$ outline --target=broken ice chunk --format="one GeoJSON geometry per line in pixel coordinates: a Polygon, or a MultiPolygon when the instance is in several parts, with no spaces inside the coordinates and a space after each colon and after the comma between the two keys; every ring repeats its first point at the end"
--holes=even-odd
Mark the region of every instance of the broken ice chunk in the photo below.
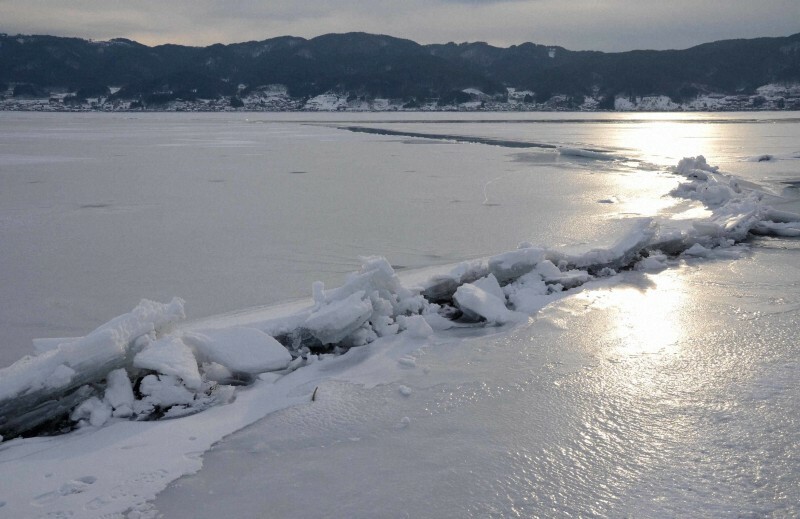
{"type": "Polygon", "coordinates": [[[331,302],[312,313],[306,320],[303,326],[316,338],[323,344],[336,344],[358,329],[369,319],[373,312],[373,307],[369,299],[365,299],[365,293],[362,289],[342,299],[331,302]]]}
{"type": "MultiPolygon", "coordinates": [[[[387,260],[382,257],[361,257],[362,266],[359,272],[349,275],[345,284],[338,288],[327,291],[320,291],[325,301],[329,303],[346,299],[356,293],[361,292],[367,293],[375,290],[384,291],[397,295],[399,299],[404,299],[413,295],[409,290],[404,287],[387,260]]],[[[315,301],[319,302],[316,287],[315,289],[315,301]]]]}
{"type": "Polygon", "coordinates": [[[137,401],[137,413],[141,414],[145,407],[151,408],[154,406],[166,409],[167,408],[174,405],[187,405],[192,403],[195,399],[195,394],[188,390],[175,376],[169,375],[148,375],[142,379],[139,388],[140,392],[146,397],[141,401],[137,401]]]}
{"type": "Polygon", "coordinates": [[[475,320],[483,319],[491,323],[503,324],[513,320],[513,312],[507,309],[504,301],[492,294],[473,284],[464,284],[458,288],[453,299],[467,318],[475,320]]]}
{"type": "Polygon", "coordinates": [[[538,263],[544,259],[545,252],[541,249],[535,248],[522,248],[517,250],[498,255],[489,259],[489,270],[497,279],[501,283],[515,279],[531,271],[538,263]]]}
{"type": "Polygon", "coordinates": [[[70,418],[75,421],[87,420],[89,424],[95,427],[99,427],[103,425],[111,418],[112,412],[111,406],[96,397],[92,397],[82,403],[71,413],[70,418]]]}
{"type": "Polygon", "coordinates": [[[687,176],[695,175],[699,178],[703,178],[708,176],[702,174],[703,171],[711,172],[714,173],[718,171],[718,166],[710,166],[707,162],[706,158],[702,155],[698,155],[697,157],[686,157],[680,160],[677,166],[674,168],[675,172],[687,176]]]}
{"type": "Polygon", "coordinates": [[[496,297],[502,301],[505,301],[505,295],[497,279],[494,274],[489,274],[489,275],[473,282],[472,285],[477,287],[496,297]]]}
{"type": "Polygon", "coordinates": [[[409,338],[423,339],[429,336],[433,333],[433,329],[424,316],[417,315],[413,316],[398,316],[398,322],[409,338]]]}
{"type": "Polygon", "coordinates": [[[215,362],[208,362],[201,365],[203,375],[206,380],[217,382],[225,382],[230,381],[234,377],[232,372],[226,367],[215,362]]]}
{"type": "Polygon", "coordinates": [[[583,270],[575,269],[566,271],[562,271],[554,264],[549,260],[544,260],[536,265],[536,270],[547,283],[555,284],[556,283],[560,284],[566,289],[573,288],[581,285],[589,281],[592,277],[589,273],[583,270]]]}
{"type": "Polygon", "coordinates": [[[755,224],[752,230],[752,232],[756,234],[781,236],[786,237],[800,237],[800,222],[784,222],[762,221],[755,224]]]}
{"type": "Polygon", "coordinates": [[[164,337],[148,345],[134,357],[133,367],[152,370],[165,375],[174,375],[180,378],[189,389],[198,389],[202,383],[195,357],[190,348],[179,339],[175,337],[164,337]]]}
{"type": "Polygon", "coordinates": [[[646,258],[641,260],[635,264],[634,269],[638,271],[651,272],[655,272],[663,270],[667,268],[667,256],[656,251],[646,258]]]}
{"type": "Polygon", "coordinates": [[[292,358],[287,349],[271,336],[255,328],[247,327],[233,327],[229,328],[186,333],[183,338],[189,346],[193,347],[201,360],[219,364],[235,372],[255,374],[283,369],[288,365],[292,358]]]}
{"type": "Polygon", "coordinates": [[[113,409],[113,416],[118,417],[129,417],[133,412],[134,395],[132,385],[125,369],[118,369],[109,373],[107,377],[107,385],[104,397],[104,401],[113,409]]]}

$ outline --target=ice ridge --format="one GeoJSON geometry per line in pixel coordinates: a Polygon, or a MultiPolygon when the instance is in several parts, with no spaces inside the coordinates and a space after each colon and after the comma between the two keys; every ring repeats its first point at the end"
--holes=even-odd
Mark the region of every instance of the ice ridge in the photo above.
{"type": "Polygon", "coordinates": [[[384,257],[364,257],[360,270],[349,275],[342,286],[327,290],[320,281],[313,285],[313,305],[279,319],[223,328],[185,331],[175,324],[185,318],[183,301],[177,298],[166,304],[143,300],[132,312],[115,318],[83,338],[48,341],[49,347],[0,371],[0,435],[10,438],[22,435],[57,433],[85,426],[99,427],[117,420],[151,420],[183,416],[231,401],[237,385],[248,384],[265,373],[281,377],[323,355],[335,355],[391,335],[403,334],[420,341],[436,331],[454,327],[497,326],[522,320],[558,298],[592,280],[612,276],[623,270],[650,270],[666,268],[680,258],[737,258],[743,249],[738,245],[751,234],[800,237],[800,215],[770,207],[764,200],[764,194],[709,165],[703,156],[683,158],[671,171],[682,180],[671,195],[701,202],[712,215],[693,221],[688,229],[672,229],[667,221],[641,218],[631,231],[610,247],[575,253],[523,244],[517,249],[484,259],[460,263],[449,271],[413,285],[404,284],[384,257]]]}

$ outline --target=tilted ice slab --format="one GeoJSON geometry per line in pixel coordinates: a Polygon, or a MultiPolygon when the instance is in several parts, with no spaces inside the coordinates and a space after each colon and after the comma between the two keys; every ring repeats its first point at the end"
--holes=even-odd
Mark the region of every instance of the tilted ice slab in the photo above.
{"type": "Polygon", "coordinates": [[[494,275],[490,273],[488,276],[479,279],[472,283],[466,283],[458,287],[453,297],[455,303],[469,320],[484,320],[489,323],[504,324],[515,320],[515,314],[507,308],[506,296],[494,275]]]}
{"type": "Polygon", "coordinates": [[[201,331],[185,334],[183,338],[195,350],[198,361],[215,363],[234,373],[242,373],[253,374],[284,369],[292,360],[291,354],[271,336],[258,329],[249,327],[232,327],[224,329],[201,331]]]}
{"type": "Polygon", "coordinates": [[[677,228],[664,219],[641,219],[631,232],[611,246],[575,253],[523,244],[519,249],[484,259],[462,263],[419,283],[404,283],[383,257],[363,258],[361,270],[349,276],[343,286],[328,291],[320,282],[313,285],[313,303],[276,317],[240,316],[198,328],[176,324],[183,318],[183,302],[177,298],[167,305],[146,301],[83,338],[40,342],[37,354],[0,371],[0,431],[10,438],[50,423],[50,433],[66,425],[80,430],[59,437],[8,441],[0,449],[0,469],[14,474],[13,490],[0,497],[0,511],[24,517],[32,503],[44,513],[91,516],[134,510],[177,477],[200,468],[200,455],[214,442],[277,409],[308,400],[318,381],[347,372],[348,379],[380,384],[391,379],[393,371],[414,366],[413,351],[426,344],[435,331],[455,326],[493,326],[516,321],[588,282],[627,269],[662,269],[679,256],[735,258],[739,253],[734,244],[752,233],[792,236],[800,235],[800,215],[775,209],[764,202],[764,194],[717,170],[700,157],[684,159],[672,171],[684,180],[671,194],[701,202],[712,214],[677,228]],[[62,449],[77,454],[69,459],[51,454],[62,449]],[[42,477],[44,472],[57,475],[51,482],[42,477]],[[125,466],[125,471],[98,468],[125,466]]]}
{"type": "Polygon", "coordinates": [[[183,300],[176,298],[170,304],[163,304],[144,300],[129,313],[111,320],[83,338],[72,340],[34,356],[25,357],[11,366],[0,371],[0,435],[18,432],[23,432],[65,413],[92,395],[94,391],[88,384],[104,379],[108,373],[131,364],[133,355],[167,325],[185,317],[183,300]]]}

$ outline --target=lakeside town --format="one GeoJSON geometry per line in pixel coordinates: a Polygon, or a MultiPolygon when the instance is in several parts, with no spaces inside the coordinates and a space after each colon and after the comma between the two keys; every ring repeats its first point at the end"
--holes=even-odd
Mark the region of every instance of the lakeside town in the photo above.
{"type": "Polygon", "coordinates": [[[348,93],[331,92],[311,97],[292,97],[284,85],[271,85],[252,88],[239,84],[239,94],[208,99],[184,99],[173,96],[171,92],[156,93],[146,98],[124,99],[116,96],[119,88],[109,87],[107,92],[91,97],[84,97],[75,92],[57,91],[32,95],[19,86],[11,84],[0,95],[0,111],[81,112],[95,111],[104,112],[148,111],[161,112],[215,112],[248,111],[280,112],[289,111],[337,111],[360,112],[383,111],[483,111],[492,112],[579,111],[583,112],[604,111],[744,111],[767,110],[800,110],[800,84],[768,84],[759,88],[751,95],[702,94],[689,101],[677,102],[665,95],[616,97],[612,100],[591,96],[576,97],[556,94],[540,102],[533,91],[508,88],[505,95],[489,95],[473,88],[465,89],[448,99],[409,100],[369,98],[348,93]]]}

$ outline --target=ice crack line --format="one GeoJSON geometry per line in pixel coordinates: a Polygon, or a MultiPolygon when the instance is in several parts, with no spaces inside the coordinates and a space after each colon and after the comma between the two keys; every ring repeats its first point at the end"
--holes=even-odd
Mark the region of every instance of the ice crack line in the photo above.
{"type": "Polygon", "coordinates": [[[488,192],[488,187],[492,184],[499,181],[505,179],[513,173],[508,173],[510,174],[503,175],[490,180],[484,184],[483,190],[484,198],[482,205],[487,206],[498,206],[501,204],[497,203],[490,202],[488,192]]]}

